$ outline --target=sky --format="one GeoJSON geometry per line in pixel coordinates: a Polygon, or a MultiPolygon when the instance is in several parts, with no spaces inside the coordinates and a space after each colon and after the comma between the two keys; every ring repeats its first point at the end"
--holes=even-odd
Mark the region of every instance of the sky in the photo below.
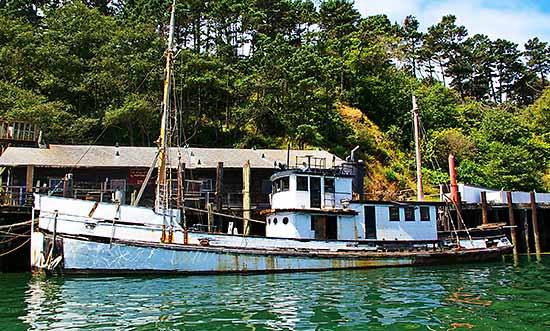
{"type": "Polygon", "coordinates": [[[544,41],[550,42],[550,0],[355,0],[355,7],[365,16],[380,14],[386,14],[392,22],[402,23],[404,18],[411,13],[421,22],[420,30],[426,31],[428,27],[439,22],[444,15],[453,14],[457,17],[457,23],[466,27],[470,36],[479,33],[488,35],[493,40],[499,38],[509,40],[523,46],[527,40],[535,36],[544,41]]]}

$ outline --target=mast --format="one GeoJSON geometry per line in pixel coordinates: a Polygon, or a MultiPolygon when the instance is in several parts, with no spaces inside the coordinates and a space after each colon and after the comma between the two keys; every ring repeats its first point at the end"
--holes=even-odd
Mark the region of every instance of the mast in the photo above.
{"type": "Polygon", "coordinates": [[[422,180],[421,160],[420,143],[419,118],[419,114],[415,95],[414,92],[412,96],[413,110],[412,108],[414,127],[414,135],[415,143],[416,161],[417,183],[417,201],[423,201],[424,199],[422,180]]]}
{"type": "Polygon", "coordinates": [[[155,206],[156,212],[161,212],[168,207],[167,204],[169,197],[167,196],[168,192],[166,168],[167,158],[167,149],[169,145],[167,137],[169,112],[171,111],[171,81],[173,61],[173,44],[175,24],[175,0],[174,0],[172,4],[169,30],[168,43],[165,53],[166,62],[165,69],[164,91],[163,98],[163,109],[160,126],[160,135],[158,141],[159,148],[158,165],[158,172],[156,192],[155,206]]]}

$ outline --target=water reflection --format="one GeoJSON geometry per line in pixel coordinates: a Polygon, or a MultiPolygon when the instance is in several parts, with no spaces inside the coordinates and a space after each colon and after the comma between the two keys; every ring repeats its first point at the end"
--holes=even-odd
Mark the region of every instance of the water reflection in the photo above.
{"type": "Polygon", "coordinates": [[[514,266],[513,262],[457,267],[405,268],[286,274],[173,277],[100,277],[93,278],[31,277],[24,295],[25,314],[18,319],[27,329],[46,330],[95,329],[126,330],[164,329],[169,330],[300,330],[308,329],[378,330],[410,328],[424,330],[445,330],[459,326],[474,326],[483,329],[518,329],[520,325],[530,325],[531,330],[549,328],[550,291],[548,273],[549,259],[542,259],[544,263],[514,266]],[[457,294],[469,300],[452,300],[457,294]],[[489,305],[478,304],[490,301],[489,305]]]}

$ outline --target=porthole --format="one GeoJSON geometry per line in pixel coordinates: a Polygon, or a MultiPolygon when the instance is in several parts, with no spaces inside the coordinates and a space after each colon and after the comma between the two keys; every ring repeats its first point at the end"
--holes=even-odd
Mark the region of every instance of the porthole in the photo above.
{"type": "Polygon", "coordinates": [[[289,220],[288,217],[284,217],[283,220],[283,224],[286,224],[284,225],[288,224],[289,220]]]}
{"type": "Polygon", "coordinates": [[[271,223],[271,219],[269,218],[267,220],[269,226],[271,223]]]}
{"type": "Polygon", "coordinates": [[[277,218],[274,218],[273,220],[273,224],[276,225],[278,221],[277,218]]]}

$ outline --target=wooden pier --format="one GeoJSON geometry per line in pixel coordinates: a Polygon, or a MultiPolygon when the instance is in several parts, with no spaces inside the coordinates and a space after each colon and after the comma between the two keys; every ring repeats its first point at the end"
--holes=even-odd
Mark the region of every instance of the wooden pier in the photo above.
{"type": "MultiPolygon", "coordinates": [[[[494,223],[505,223],[509,231],[509,237],[515,248],[514,253],[532,253],[539,254],[550,251],[550,226],[546,224],[546,220],[550,220],[550,203],[537,203],[535,199],[535,194],[531,191],[529,203],[514,203],[511,192],[506,192],[507,203],[492,203],[487,201],[484,194],[481,194],[481,203],[459,203],[456,207],[451,205],[451,216],[455,223],[454,226],[460,228],[461,224],[457,224],[457,209],[459,210],[465,223],[468,228],[473,228],[484,225],[494,223]]],[[[445,226],[445,231],[451,231],[450,226],[445,226]]]]}

